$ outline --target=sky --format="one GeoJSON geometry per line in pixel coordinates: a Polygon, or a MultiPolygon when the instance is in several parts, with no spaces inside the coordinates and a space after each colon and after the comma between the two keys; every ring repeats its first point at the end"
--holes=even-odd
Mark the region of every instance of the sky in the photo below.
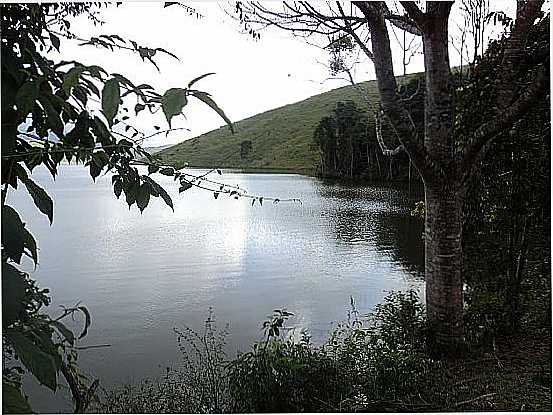
{"type": "MultiPolygon", "coordinates": [[[[161,47],[177,55],[180,60],[161,54],[156,56],[160,71],[147,62],[142,62],[138,55],[125,51],[112,52],[90,46],[81,46],[75,41],[62,41],[60,52],[50,54],[53,59],[75,60],[85,64],[98,64],[110,72],[121,73],[137,84],[148,83],[161,92],[174,87],[185,87],[189,81],[204,73],[216,72],[194,85],[199,89],[211,93],[215,100],[233,122],[349,84],[345,79],[331,79],[327,66],[328,53],[284,31],[270,28],[261,32],[261,40],[256,40],[241,32],[239,23],[228,16],[225,10],[232,12],[233,2],[187,2],[204,16],[198,19],[176,5],[164,8],[161,2],[128,2],[116,7],[112,6],[102,9],[99,16],[106,24],[95,26],[83,16],[76,17],[71,26],[76,35],[85,38],[102,34],[117,34],[126,39],[131,39],[142,45],[154,48],[161,47]]],[[[186,128],[190,130],[158,135],[146,141],[145,146],[156,146],[181,142],[222,126],[224,122],[218,115],[202,103],[191,99],[184,111],[186,117],[180,116],[173,121],[173,127],[186,128]]],[[[154,125],[166,129],[166,122],[161,112],[152,116],[142,112],[134,123],[148,135],[156,131],[154,125]]],[[[374,69],[366,58],[356,66],[354,73],[356,82],[374,79],[374,69]]],[[[407,73],[423,71],[422,55],[417,55],[408,67],[407,73]]],[[[392,46],[395,56],[396,75],[402,72],[399,44],[393,42],[392,46]]],[[[450,25],[452,32],[461,15],[455,6],[450,25]]],[[[492,8],[514,8],[506,2],[491,1],[492,8]]],[[[452,66],[458,63],[458,54],[450,48],[452,66]]]]}

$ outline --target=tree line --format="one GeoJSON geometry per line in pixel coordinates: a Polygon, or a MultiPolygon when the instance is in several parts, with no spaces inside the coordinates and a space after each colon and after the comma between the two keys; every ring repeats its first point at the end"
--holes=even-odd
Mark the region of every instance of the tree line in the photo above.
{"type": "MultiPolygon", "coordinates": [[[[317,150],[319,158],[316,170],[318,175],[326,177],[367,180],[373,182],[405,181],[422,184],[421,179],[406,153],[402,151],[395,152],[386,149],[398,141],[389,120],[381,114],[369,112],[358,107],[353,100],[339,101],[330,114],[322,118],[313,133],[313,144],[317,150]]],[[[413,76],[401,87],[400,92],[403,97],[410,100],[416,119],[417,128],[422,129],[423,120],[422,107],[424,97],[421,86],[425,81],[419,76],[413,76]]]]}

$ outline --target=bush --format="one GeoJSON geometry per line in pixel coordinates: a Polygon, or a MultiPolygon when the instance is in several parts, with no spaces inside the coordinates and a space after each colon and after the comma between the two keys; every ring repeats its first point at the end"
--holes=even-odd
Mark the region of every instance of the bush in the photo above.
{"type": "Polygon", "coordinates": [[[302,332],[299,340],[295,340],[286,323],[293,313],[277,309],[263,324],[265,339],[252,345],[250,351],[238,355],[234,360],[227,362],[224,350],[226,330],[216,330],[211,312],[202,333],[198,333],[189,328],[176,332],[184,364],[177,370],[168,368],[165,378],[154,381],[144,381],[138,385],[128,385],[108,394],[101,409],[105,412],[186,412],[190,413],[255,412],[293,412],[382,411],[404,409],[413,396],[417,396],[419,386],[427,383],[433,364],[424,354],[425,318],[424,308],[414,290],[406,293],[392,292],[368,316],[360,317],[352,300],[347,320],[334,329],[323,345],[313,345],[307,332],[302,332]]]}
{"type": "Polygon", "coordinates": [[[183,361],[175,368],[168,367],[165,375],[162,379],[146,380],[137,385],[126,385],[108,392],[99,408],[101,412],[114,413],[221,413],[230,412],[230,405],[228,392],[227,357],[225,353],[226,337],[228,333],[228,326],[223,329],[217,328],[211,308],[202,332],[198,332],[186,326],[182,329],[174,329],[177,339],[177,344],[182,354],[183,361]]]}
{"type": "Polygon", "coordinates": [[[327,342],[320,346],[314,346],[304,337],[299,343],[280,335],[268,336],[265,342],[254,344],[251,351],[238,356],[229,366],[230,393],[238,411],[243,412],[292,412],[317,411],[383,410],[392,403],[415,392],[417,383],[427,375],[431,363],[422,352],[424,345],[424,309],[415,291],[404,293],[393,292],[366,318],[360,319],[353,302],[347,321],[333,330],[327,342]]]}

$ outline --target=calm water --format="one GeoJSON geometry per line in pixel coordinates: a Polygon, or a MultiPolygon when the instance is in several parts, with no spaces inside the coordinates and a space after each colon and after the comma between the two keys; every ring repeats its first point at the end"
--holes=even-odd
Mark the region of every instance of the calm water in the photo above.
{"type": "MultiPolygon", "coordinates": [[[[104,387],[164,373],[165,367],[179,360],[172,328],[184,325],[200,328],[209,308],[213,307],[219,326],[230,323],[229,351],[233,354],[261,336],[260,323],[273,309],[285,307],[297,315],[290,324],[308,328],[316,341],[321,341],[333,324],[345,318],[351,294],[361,312],[369,311],[391,289],[422,288],[421,277],[422,257],[421,224],[409,216],[409,210],[420,195],[409,198],[406,191],[372,187],[356,187],[328,184],[313,178],[292,174],[246,174],[227,172],[217,178],[229,184],[237,184],[254,194],[284,198],[300,198],[303,203],[252,206],[250,201],[222,197],[216,200],[208,193],[194,188],[178,196],[176,183],[164,176],[159,179],[174,199],[174,213],[158,199],[153,199],[142,216],[134,206],[130,211],[123,200],[115,199],[107,175],[93,184],[83,166],[64,166],[55,184],[44,171],[36,171],[37,181],[47,189],[55,201],[54,222],[50,227],[46,217],[38,213],[25,190],[10,194],[7,202],[17,206],[23,219],[36,237],[40,248],[39,267],[27,267],[42,286],[52,289],[52,309],[61,304],[70,305],[80,300],[92,312],[93,324],[82,345],[111,344],[109,348],[93,349],[81,352],[79,360],[88,372],[100,378],[104,387]]],[[[66,390],[53,399],[50,392],[31,383],[33,408],[44,411],[70,410],[66,390]]]]}

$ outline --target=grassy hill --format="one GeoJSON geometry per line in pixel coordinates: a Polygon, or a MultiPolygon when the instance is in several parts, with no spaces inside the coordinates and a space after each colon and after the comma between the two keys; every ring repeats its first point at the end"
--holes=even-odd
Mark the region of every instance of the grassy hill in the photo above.
{"type": "MultiPolygon", "coordinates": [[[[308,172],[313,171],[319,155],[312,144],[313,132],[322,117],[328,115],[339,101],[354,100],[360,108],[366,109],[366,106],[356,90],[351,86],[346,86],[313,96],[305,100],[274,109],[248,118],[235,123],[236,134],[231,134],[229,128],[225,126],[168,148],[158,153],[164,163],[180,168],[187,164],[192,167],[210,167],[253,169],[275,169],[308,172]],[[250,140],[253,148],[246,159],[240,159],[240,143],[245,140],[250,140]]],[[[360,84],[374,101],[378,103],[378,95],[376,81],[369,81],[360,84]]],[[[408,75],[403,79],[399,79],[399,83],[417,75],[408,75]]]]}
{"type": "Polygon", "coordinates": [[[144,150],[148,151],[151,154],[155,154],[159,152],[172,146],[171,144],[167,144],[169,145],[165,145],[153,147],[144,147],[144,150]]]}

